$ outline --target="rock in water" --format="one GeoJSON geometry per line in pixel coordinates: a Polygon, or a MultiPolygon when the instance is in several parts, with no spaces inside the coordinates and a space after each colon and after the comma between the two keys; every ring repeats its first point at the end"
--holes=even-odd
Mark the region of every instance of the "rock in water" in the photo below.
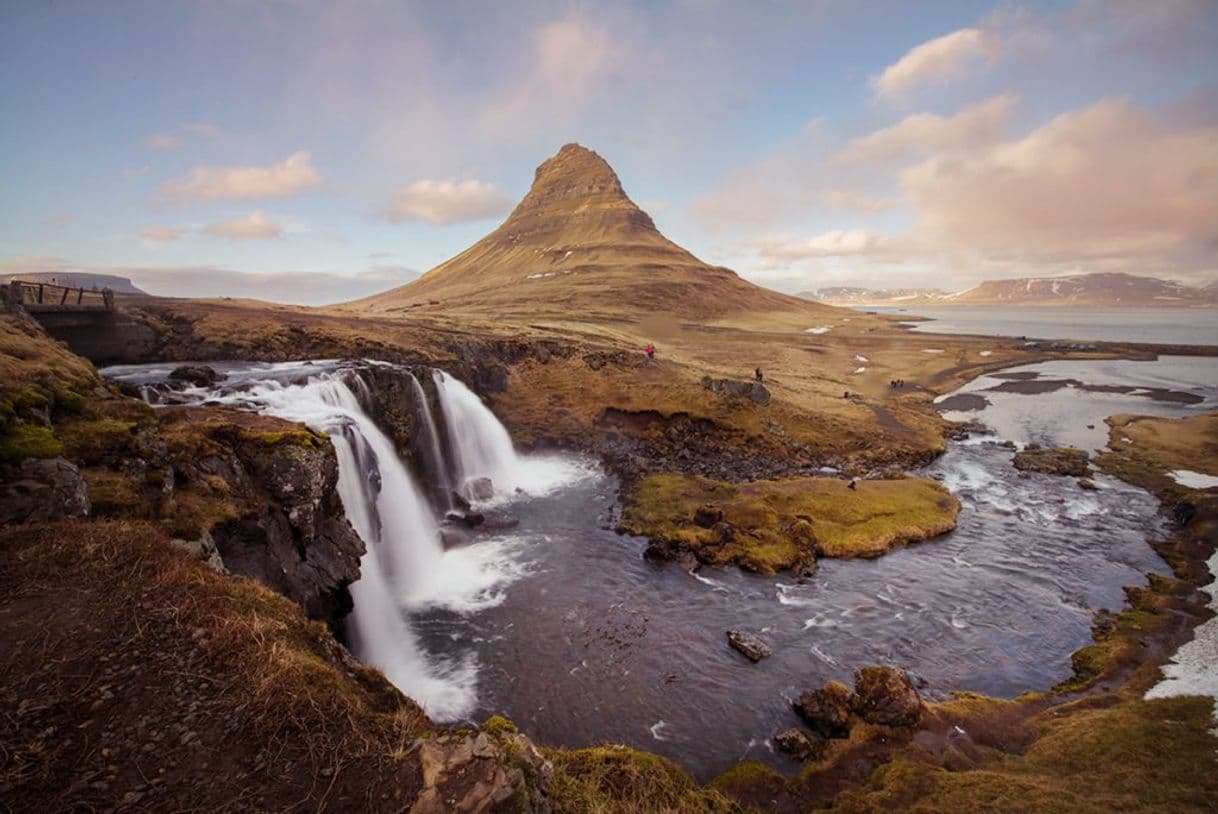
{"type": "Polygon", "coordinates": [[[755,663],[771,655],[771,648],[763,641],[754,635],[739,630],[729,630],[726,635],[730,645],[739,652],[755,663]]]}
{"type": "Polygon", "coordinates": [[[833,681],[818,690],[810,690],[803,693],[795,705],[795,710],[812,729],[825,738],[847,738],[851,729],[852,707],[852,695],[848,688],[839,682],[833,681]]]}
{"type": "Polygon", "coordinates": [[[1013,462],[1015,468],[1021,471],[1034,471],[1049,474],[1085,477],[1091,473],[1088,464],[1088,455],[1085,450],[1070,448],[1043,448],[1030,446],[1014,455],[1013,462]]]}
{"type": "Polygon", "coordinates": [[[798,760],[805,761],[818,758],[823,754],[827,744],[823,739],[815,738],[796,728],[790,728],[777,733],[773,740],[775,747],[780,751],[798,760]]]}
{"type": "Polygon", "coordinates": [[[199,387],[209,387],[228,377],[219,373],[211,367],[206,365],[185,365],[175,368],[169,375],[169,379],[186,382],[199,387]]]}
{"type": "Polygon", "coordinates": [[[855,674],[855,692],[853,700],[853,710],[864,720],[870,723],[897,727],[914,726],[919,722],[922,712],[921,699],[909,675],[903,670],[887,666],[872,666],[859,669],[855,674]]]}

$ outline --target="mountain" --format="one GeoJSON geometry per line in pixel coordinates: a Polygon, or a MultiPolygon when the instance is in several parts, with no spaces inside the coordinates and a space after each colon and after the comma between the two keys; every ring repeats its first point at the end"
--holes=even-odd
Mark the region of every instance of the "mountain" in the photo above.
{"type": "Polygon", "coordinates": [[[340,307],[367,312],[399,312],[424,305],[504,317],[533,317],[544,314],[581,318],[632,318],[663,313],[679,315],[683,319],[706,321],[746,313],[794,312],[813,316],[824,313],[824,307],[751,284],[725,268],[708,265],[661,234],[648,214],[629,199],[613,169],[596,153],[577,144],[567,144],[538,167],[532,187],[502,225],[461,253],[405,285],[340,307]]]}
{"type": "Polygon", "coordinates": [[[69,287],[79,287],[89,289],[111,288],[115,293],[130,294],[146,294],[128,278],[116,275],[86,272],[52,271],[54,272],[37,272],[10,274],[0,279],[4,283],[17,279],[28,282],[53,284],[69,287]]]}
{"type": "Polygon", "coordinates": [[[984,282],[973,288],[955,295],[942,304],[959,305],[995,305],[1016,304],[1046,306],[1160,307],[1181,306],[1218,306],[1218,291],[1196,288],[1157,278],[1118,273],[1096,273],[1061,277],[1039,278],[1022,278],[984,282]]]}
{"type": "Polygon", "coordinates": [[[821,288],[797,293],[800,298],[841,306],[875,305],[879,306],[941,304],[943,300],[951,298],[952,294],[943,290],[911,288],[907,289],[875,289],[842,286],[821,288]]]}

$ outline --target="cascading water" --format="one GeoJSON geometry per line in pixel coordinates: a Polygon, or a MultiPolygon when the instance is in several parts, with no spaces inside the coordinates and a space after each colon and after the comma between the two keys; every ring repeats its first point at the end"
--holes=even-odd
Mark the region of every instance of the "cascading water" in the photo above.
{"type": "Polygon", "coordinates": [[[497,492],[505,493],[521,486],[522,466],[507,431],[480,399],[460,381],[436,369],[433,374],[440,403],[445,419],[449,447],[453,452],[459,488],[466,489],[474,478],[489,477],[497,492]]]}
{"type": "Polygon", "coordinates": [[[410,372],[409,377],[419,414],[422,419],[426,436],[425,456],[427,457],[426,468],[436,482],[436,492],[442,509],[453,509],[452,490],[455,484],[442,448],[440,437],[427,396],[416,376],[410,372]]]}
{"type": "MultiPolygon", "coordinates": [[[[408,612],[440,608],[467,613],[496,604],[503,598],[498,588],[523,572],[510,553],[510,540],[444,550],[435,513],[389,439],[364,408],[374,395],[357,370],[309,365],[307,380],[299,381],[300,367],[286,366],[282,375],[296,377],[283,382],[275,369],[234,371],[236,380],[215,390],[191,387],[176,394],[184,400],[244,407],[302,423],[330,435],[339,463],[338,488],[347,517],[367,548],[361,562],[361,578],[350,587],[354,606],[346,625],[353,650],[364,660],[381,668],[393,683],[421,703],[431,717],[449,721],[466,715],[475,705],[476,664],[471,654],[446,663],[426,654],[408,620],[408,612]]],[[[441,400],[462,406],[450,408],[460,422],[451,436],[460,470],[470,477],[493,477],[510,484],[507,476],[519,462],[503,427],[459,381],[446,376],[441,400]],[[492,436],[486,445],[471,436],[480,433],[492,436]]],[[[437,482],[437,495],[446,500],[454,483],[423,388],[410,373],[403,371],[410,379],[425,434],[425,470],[437,482]]],[[[149,401],[161,396],[155,387],[145,387],[149,401]]]]}

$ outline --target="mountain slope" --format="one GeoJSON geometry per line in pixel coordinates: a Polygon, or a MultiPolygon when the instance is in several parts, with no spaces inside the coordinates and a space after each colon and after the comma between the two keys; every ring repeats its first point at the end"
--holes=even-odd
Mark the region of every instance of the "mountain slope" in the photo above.
{"type": "Polygon", "coordinates": [[[847,306],[866,305],[912,305],[939,304],[943,300],[954,296],[948,292],[938,289],[912,288],[888,289],[875,289],[842,286],[821,288],[797,293],[799,297],[824,303],[847,306]]]}
{"type": "Polygon", "coordinates": [[[122,276],[88,272],[52,271],[54,272],[32,272],[11,274],[0,278],[0,282],[6,283],[15,279],[28,282],[54,284],[69,287],[80,287],[88,289],[110,288],[117,293],[130,294],[143,294],[147,293],[135,286],[131,279],[122,276]]]}
{"type": "Polygon", "coordinates": [[[408,284],[385,293],[346,304],[344,308],[370,312],[398,312],[415,307],[436,307],[506,317],[532,317],[550,313],[572,318],[627,318],[664,313],[705,321],[744,313],[787,312],[812,315],[827,313],[827,308],[753,285],[727,269],[706,264],[659,233],[650,216],[631,201],[611,167],[596,153],[576,144],[567,144],[538,168],[532,187],[501,226],[461,253],[408,284]]]}

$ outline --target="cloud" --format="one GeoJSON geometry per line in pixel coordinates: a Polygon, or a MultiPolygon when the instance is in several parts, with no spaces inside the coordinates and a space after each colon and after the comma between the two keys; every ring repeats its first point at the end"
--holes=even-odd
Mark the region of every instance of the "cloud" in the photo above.
{"type": "Polygon", "coordinates": [[[285,228],[259,210],[245,217],[212,224],[205,227],[202,231],[208,235],[236,241],[261,240],[276,239],[283,235],[285,228]]]}
{"type": "Polygon", "coordinates": [[[174,135],[163,133],[156,133],[149,136],[146,143],[150,149],[159,150],[167,150],[176,148],[180,144],[180,140],[174,135]]]}
{"type": "Polygon", "coordinates": [[[1174,129],[1121,99],[1104,99],[1084,109],[1063,113],[1019,139],[1005,141],[974,153],[946,152],[904,170],[900,182],[919,213],[916,233],[922,242],[945,249],[974,251],[993,258],[1010,258],[1039,263],[1076,263],[1100,260],[1146,270],[1148,260],[1158,268],[1214,266],[1213,250],[1218,244],[1218,153],[1218,125],[1174,129]]]}
{"type": "Polygon", "coordinates": [[[768,261],[795,261],[817,258],[872,254],[887,247],[888,239],[872,232],[858,228],[846,230],[832,230],[807,239],[799,240],[784,236],[769,237],[751,241],[749,245],[759,256],[768,261]]]}
{"type": "Polygon", "coordinates": [[[960,29],[918,45],[871,80],[872,87],[880,98],[891,101],[899,101],[921,87],[945,85],[959,79],[980,63],[991,61],[996,54],[997,42],[990,34],[977,28],[960,29]]]}
{"type": "Polygon", "coordinates": [[[821,200],[825,205],[834,209],[863,211],[868,212],[877,212],[900,205],[901,201],[896,198],[883,198],[874,196],[855,190],[843,188],[831,188],[824,191],[821,196],[821,200]]]}
{"type": "Polygon", "coordinates": [[[407,221],[424,221],[439,225],[484,219],[504,214],[510,209],[512,201],[492,184],[472,179],[460,181],[423,179],[415,182],[396,194],[391,204],[384,209],[383,213],[386,218],[396,223],[407,221]]]}
{"type": "Polygon", "coordinates": [[[141,238],[146,241],[156,243],[164,243],[176,241],[187,233],[187,228],[180,226],[150,225],[142,229],[140,233],[141,238]]]}
{"type": "Polygon", "coordinates": [[[1004,128],[1012,119],[1017,98],[1014,94],[1006,93],[966,108],[948,117],[931,113],[920,113],[908,116],[895,124],[852,140],[831,159],[841,163],[889,161],[906,157],[912,154],[941,149],[963,150],[990,145],[1000,140],[1004,128]]]}
{"type": "Polygon", "coordinates": [[[310,151],[300,150],[278,163],[263,167],[255,166],[220,167],[196,166],[186,176],[168,181],[159,190],[162,197],[174,200],[237,200],[292,196],[319,185],[322,179],[312,165],[310,151]]]}

